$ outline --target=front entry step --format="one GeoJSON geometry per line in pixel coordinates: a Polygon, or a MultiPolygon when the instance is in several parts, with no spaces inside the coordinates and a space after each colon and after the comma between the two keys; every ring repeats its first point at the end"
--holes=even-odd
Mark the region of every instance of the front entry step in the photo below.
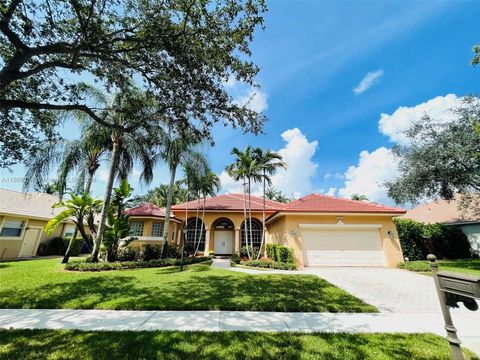
{"type": "Polygon", "coordinates": [[[224,254],[218,255],[214,254],[214,257],[217,259],[230,259],[231,257],[231,255],[228,255],[224,254]]]}

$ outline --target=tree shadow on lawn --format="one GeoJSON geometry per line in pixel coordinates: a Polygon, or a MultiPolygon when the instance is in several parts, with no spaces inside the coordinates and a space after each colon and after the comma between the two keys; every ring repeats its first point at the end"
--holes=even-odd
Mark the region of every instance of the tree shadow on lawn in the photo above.
{"type": "MultiPolygon", "coordinates": [[[[59,308],[137,310],[218,310],[316,312],[377,312],[375,308],[365,303],[344,291],[315,276],[283,275],[250,275],[211,271],[207,267],[193,266],[181,274],[176,268],[155,269],[154,276],[146,280],[133,275],[118,272],[111,276],[95,274],[90,277],[23,289],[10,288],[0,293],[0,308],[43,308],[52,309],[59,308]]],[[[66,278],[71,274],[65,274],[66,278]]]]}
{"type": "Polygon", "coordinates": [[[450,359],[447,341],[439,337],[426,334],[327,334],[260,333],[248,332],[224,332],[218,333],[196,332],[97,332],[34,330],[13,330],[0,332],[0,356],[4,359],[36,359],[40,358],[83,359],[141,358],[156,359],[295,359],[315,358],[320,359],[414,359],[435,360],[450,359]]]}

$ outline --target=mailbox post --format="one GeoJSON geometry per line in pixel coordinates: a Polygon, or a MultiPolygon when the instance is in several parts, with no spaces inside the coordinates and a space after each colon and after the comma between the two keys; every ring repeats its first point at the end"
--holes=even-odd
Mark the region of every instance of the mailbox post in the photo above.
{"type": "Polygon", "coordinates": [[[458,303],[462,302],[469,310],[474,311],[478,310],[478,305],[474,299],[480,299],[480,277],[476,277],[452,272],[439,272],[435,254],[430,254],[427,258],[430,262],[431,269],[440,303],[441,308],[445,323],[445,329],[447,333],[447,339],[450,344],[452,359],[457,360],[464,360],[463,354],[460,346],[461,342],[457,335],[457,330],[453,323],[450,312],[449,307],[459,307],[458,303]]]}

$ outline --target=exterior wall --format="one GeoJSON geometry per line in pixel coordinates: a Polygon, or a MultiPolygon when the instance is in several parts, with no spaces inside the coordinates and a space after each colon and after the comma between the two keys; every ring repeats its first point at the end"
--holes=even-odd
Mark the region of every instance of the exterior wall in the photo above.
{"type": "Polygon", "coordinates": [[[480,224],[464,224],[466,225],[461,225],[460,228],[462,231],[467,237],[470,243],[471,247],[472,253],[480,256],[480,224]]]}
{"type": "MultiPolygon", "coordinates": [[[[164,222],[164,218],[146,217],[139,217],[131,216],[129,220],[133,222],[139,221],[143,221],[144,223],[143,233],[143,237],[153,237],[152,233],[153,223],[156,222],[164,222]]],[[[135,240],[130,243],[130,246],[136,247],[148,244],[152,245],[156,244],[161,245],[163,242],[163,240],[153,239],[138,239],[140,240],[135,240]]],[[[177,223],[173,221],[169,221],[169,243],[173,243],[176,241],[177,233],[177,223]]]]}
{"type": "MultiPolygon", "coordinates": [[[[301,237],[302,232],[298,224],[337,224],[337,215],[302,215],[288,214],[267,225],[268,233],[267,242],[270,242],[292,247],[294,249],[295,259],[298,265],[303,267],[304,263],[301,237]]],[[[341,215],[344,224],[377,224],[382,225],[380,232],[387,267],[396,267],[397,264],[403,262],[403,256],[395,225],[391,217],[387,216],[353,215],[341,215]],[[388,235],[389,230],[394,234],[392,240],[388,235]]]]}
{"type": "MultiPolygon", "coordinates": [[[[244,220],[243,211],[237,212],[222,212],[206,212],[204,218],[204,222],[206,233],[206,243],[205,247],[206,253],[211,250],[214,250],[214,234],[215,232],[213,228],[214,224],[218,219],[225,218],[230,220],[234,226],[234,238],[231,252],[239,254],[240,252],[241,243],[240,234],[241,226],[244,220]]],[[[183,225],[185,221],[185,212],[175,212],[175,216],[182,221],[181,225],[179,224],[178,230],[183,230],[183,225]]],[[[261,222],[262,220],[262,212],[252,212],[252,219],[256,219],[261,222]]],[[[188,211],[188,218],[194,218],[197,216],[196,211],[188,211]]],[[[202,219],[202,213],[197,214],[199,218],[202,219]]],[[[266,217],[267,217],[272,213],[267,213],[266,217]]],[[[182,242],[183,240],[183,234],[182,236],[182,242]]]]}

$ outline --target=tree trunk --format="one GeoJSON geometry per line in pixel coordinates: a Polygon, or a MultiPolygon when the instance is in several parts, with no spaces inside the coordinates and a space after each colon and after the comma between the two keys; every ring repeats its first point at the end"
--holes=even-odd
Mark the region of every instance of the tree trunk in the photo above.
{"type": "MultiPolygon", "coordinates": [[[[251,260],[251,258],[248,243],[248,238],[247,219],[246,205],[247,201],[246,180],[244,177],[243,191],[244,189],[244,210],[243,208],[244,214],[244,235],[247,253],[248,258],[251,260]]],[[[240,244],[240,249],[241,247],[241,242],[240,244]]]]}
{"type": "MultiPolygon", "coordinates": [[[[206,198],[206,197],[204,194],[203,198],[203,202],[202,217],[202,226],[200,231],[199,242],[197,245],[194,255],[195,257],[197,253],[198,252],[201,241],[203,235],[204,225],[205,206],[206,198]]],[[[210,240],[209,239],[205,239],[204,254],[204,256],[206,256],[205,252],[206,242],[210,240]]]]}
{"type": "Polygon", "coordinates": [[[181,258],[180,271],[183,271],[183,264],[184,254],[185,244],[187,240],[187,232],[186,228],[188,219],[188,206],[189,196],[189,192],[188,177],[187,180],[187,187],[186,202],[185,219],[185,223],[183,229],[184,238],[183,238],[181,250],[181,258]]]}
{"type": "MultiPolygon", "coordinates": [[[[260,257],[261,251],[265,241],[265,225],[266,211],[265,188],[265,170],[263,170],[263,200],[262,219],[262,236],[261,243],[258,255],[257,256],[257,261],[260,257]]],[[[264,251],[264,255],[265,257],[267,256],[266,251],[266,245],[264,251]]]]}
{"type": "Polygon", "coordinates": [[[252,253],[252,257],[254,257],[253,239],[252,224],[252,218],[251,199],[251,181],[249,177],[248,182],[248,192],[249,210],[249,224],[250,230],[249,228],[250,236],[251,247],[252,253]]]}
{"type": "MultiPolygon", "coordinates": [[[[78,227],[76,227],[72,236],[72,238],[68,246],[62,261],[62,265],[68,263],[69,259],[71,255],[70,255],[73,245],[78,234],[78,227]]],[[[93,180],[95,172],[91,173],[90,172],[86,183],[85,185],[84,192],[84,193],[89,194],[93,180]]],[[[83,218],[82,221],[83,223],[83,218]]]]}
{"type": "Polygon", "coordinates": [[[173,196],[175,180],[177,164],[174,164],[170,169],[171,176],[168,190],[167,201],[165,212],[165,216],[163,234],[163,242],[160,257],[161,259],[163,256],[163,254],[167,244],[169,235],[168,228],[169,230],[169,224],[171,213],[171,209],[173,200],[173,196]]]}
{"type": "Polygon", "coordinates": [[[100,221],[94,243],[94,247],[92,252],[91,259],[92,262],[98,262],[98,256],[101,244],[103,239],[103,235],[106,225],[106,220],[111,198],[112,191],[117,170],[118,166],[120,151],[120,136],[114,133],[112,136],[113,145],[112,152],[112,156],[107,182],[101,214],[100,221]]]}

